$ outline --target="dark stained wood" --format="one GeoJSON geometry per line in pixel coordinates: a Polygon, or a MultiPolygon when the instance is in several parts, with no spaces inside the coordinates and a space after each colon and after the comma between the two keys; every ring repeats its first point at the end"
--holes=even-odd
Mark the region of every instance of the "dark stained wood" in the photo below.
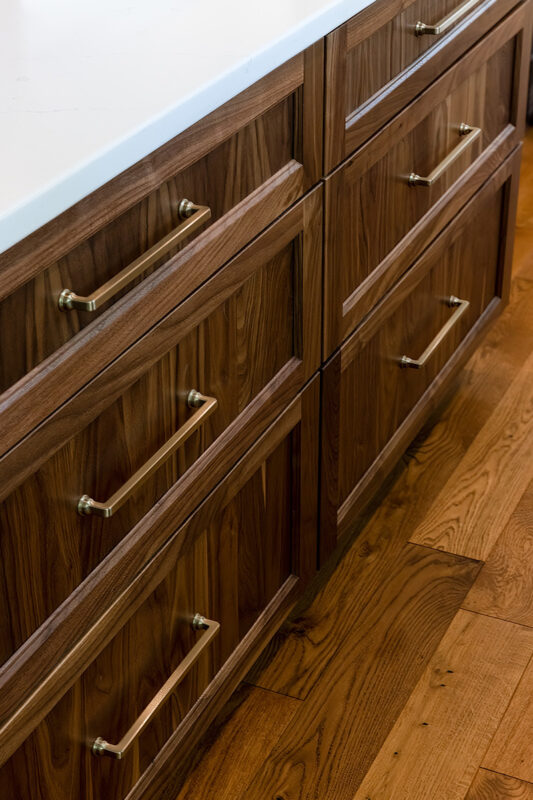
{"type": "Polygon", "coordinates": [[[458,7],[456,1],[402,0],[380,0],[358,14],[326,38],[327,57],[325,171],[329,172],[387,122],[465,52],[515,6],[514,0],[491,0],[481,3],[444,37],[414,37],[413,24],[423,16],[434,22],[441,17],[441,10],[458,7]]]}
{"type": "Polygon", "coordinates": [[[1,422],[11,432],[0,448],[2,453],[182,300],[316,182],[321,174],[322,152],[323,42],[319,42],[258,84],[144,160],[60,218],[24,242],[0,256],[2,283],[0,322],[21,345],[4,349],[0,371],[0,391],[8,395],[2,399],[19,424],[13,429],[13,417],[1,422]],[[178,224],[177,206],[184,196],[211,207],[213,216],[206,229],[188,239],[133,285],[97,312],[60,312],[56,304],[62,288],[70,288],[80,294],[88,294],[133,261],[178,224]],[[20,396],[30,389],[26,382],[37,382],[46,400],[20,411],[20,396]],[[91,237],[75,238],[81,215],[90,217],[91,237]],[[29,261],[26,253],[27,241],[42,238],[44,251],[53,253],[52,261],[35,246],[29,261]],[[63,362],[64,372],[58,371],[50,398],[50,371],[57,368],[56,358],[63,362]],[[278,198],[267,201],[273,189],[278,198]],[[141,305],[140,313],[133,309],[136,303],[141,305]],[[59,225],[63,237],[55,235],[59,225]],[[74,350],[66,345],[73,339],[74,350]],[[19,406],[18,417],[12,406],[19,406]]]}
{"type": "Polygon", "coordinates": [[[522,126],[514,115],[514,94],[522,89],[513,79],[525,24],[523,10],[518,10],[474,48],[326,181],[325,317],[324,350],[326,356],[346,338],[405,271],[413,260],[450,221],[518,142],[522,126]],[[431,188],[408,186],[407,177],[412,171],[425,176],[450,153],[459,140],[457,126],[465,120],[483,130],[482,137],[457,160],[431,188]]]}
{"type": "Polygon", "coordinates": [[[110,348],[119,354],[137,340],[140,332],[154,325],[234,255],[236,249],[241,249],[297,198],[302,184],[303,168],[294,161],[274,178],[267,187],[256,192],[236,208],[229,218],[217,221],[203,234],[169,261],[164,270],[158,270],[138,287],[113,305],[106,314],[104,323],[83,331],[3,394],[0,399],[0,418],[3,422],[0,429],[1,453],[5,452],[55,409],[103,368],[110,348]],[[128,324],[133,319],[136,325],[128,324]]]}
{"type": "MultiPolygon", "coordinates": [[[[313,594],[275,638],[247,679],[268,687],[298,694],[305,706],[313,696],[313,686],[319,681],[326,686],[337,665],[347,631],[334,626],[345,619],[355,592],[361,596],[367,583],[372,604],[380,591],[379,563],[385,580],[402,545],[426,514],[438,492],[500,401],[503,393],[530,353],[533,333],[532,303],[533,299],[533,261],[526,249],[526,232],[524,227],[524,245],[518,256],[509,305],[499,317],[454,384],[454,392],[410,447],[393,483],[389,481],[375,502],[375,510],[366,526],[361,525],[358,539],[351,548],[345,543],[344,560],[337,566],[330,561],[321,572],[319,585],[308,587],[313,594]]],[[[480,769],[467,797],[471,800],[503,800],[508,797],[530,799],[529,784],[480,769]]],[[[359,753],[346,746],[337,760],[330,760],[330,751],[323,747],[323,762],[312,767],[316,772],[330,768],[334,779],[337,765],[349,761],[357,766],[359,753]]],[[[205,800],[214,800],[229,780],[237,782],[242,770],[227,765],[212,783],[205,800]]],[[[491,702],[491,695],[500,691],[500,681],[486,684],[482,703],[491,702]]],[[[314,797],[314,788],[305,772],[307,761],[300,763],[301,773],[309,784],[308,793],[303,786],[301,797],[314,797]]],[[[372,736],[373,725],[386,708],[382,703],[364,730],[372,736]]],[[[255,769],[259,774],[269,768],[269,747],[255,769]]],[[[251,739],[261,733],[253,727],[253,719],[241,721],[251,739]]],[[[518,215],[522,225],[527,226],[529,217],[528,206],[522,205],[518,215]]],[[[279,796],[289,800],[300,797],[299,786],[295,780],[294,791],[279,796]]],[[[377,681],[368,692],[380,696],[384,683],[377,681]]],[[[248,772],[241,793],[249,800],[255,800],[247,787],[248,772]]],[[[525,534],[528,516],[524,506],[521,526],[525,534]]],[[[522,186],[522,200],[531,195],[525,182],[522,186]]],[[[454,792],[454,796],[464,797],[467,786],[454,792]]],[[[476,719],[477,708],[468,712],[468,720],[476,719]]],[[[446,747],[453,747],[455,731],[446,742],[446,747]]],[[[379,636],[380,620],[373,630],[373,637],[379,636]]],[[[319,796],[330,797],[329,784],[319,796]]],[[[425,750],[421,747],[418,759],[423,763],[425,750]]],[[[337,798],[337,786],[332,782],[331,790],[337,798]]],[[[403,691],[400,678],[396,683],[397,690],[403,691]]],[[[265,792],[261,799],[278,795],[265,792]]],[[[385,615],[382,625],[389,626],[389,619],[385,615]]],[[[426,792],[424,800],[435,795],[426,792]]],[[[351,771],[345,766],[349,781],[351,771]]],[[[398,637],[399,647],[405,639],[398,637]]],[[[201,764],[195,769],[201,775],[201,764]]],[[[302,751],[308,759],[304,743],[302,751]]]]}
{"type": "MultiPolygon", "coordinates": [[[[217,441],[233,422],[237,425],[229,467],[242,455],[246,433],[237,421],[255,399],[265,395],[284,372],[300,369],[298,390],[319,366],[321,192],[318,188],[202,288],[76,397],[41,429],[2,461],[4,502],[0,507],[1,547],[5,592],[1,603],[11,621],[11,632],[0,644],[0,662],[4,662],[48,617],[173,484],[217,441]],[[192,388],[218,398],[218,407],[191,439],[136,491],[132,499],[111,519],[79,516],[75,503],[84,493],[103,501],[117,490],[191,416],[185,399],[192,388]],[[15,464],[31,472],[23,484],[15,464]],[[40,582],[28,581],[28,575],[42,575],[40,582]]],[[[202,482],[204,495],[214,485],[215,475],[205,473],[202,482]]],[[[255,437],[263,431],[256,421],[250,434],[255,437]]]]}
{"type": "MultiPolygon", "coordinates": [[[[186,523],[133,579],[119,579],[123,590],[108,598],[92,626],[82,623],[86,633],[32,697],[31,728],[51,709],[45,683],[56,695],[52,712],[0,772],[0,787],[23,800],[37,775],[18,775],[24,762],[45,771],[39,779],[55,786],[54,798],[68,797],[74,780],[79,798],[101,797],[99,786],[113,787],[111,796],[121,797],[152,760],[218,669],[217,677],[206,694],[169,740],[173,768],[178,757],[190,755],[194,740],[224,702],[294,602],[296,584],[306,581],[305,570],[310,561],[306,551],[316,554],[317,460],[304,457],[317,447],[318,389],[316,379],[284,416],[259,441],[186,523]],[[117,739],[166,679],[191,643],[189,635],[182,649],[175,644],[176,627],[196,611],[221,621],[221,632],[199,676],[195,673],[176,694],[176,699],[140,739],[140,752],[118,763],[90,755],[87,744],[96,734],[117,739]],[[291,491],[296,479],[303,486],[297,494],[291,491]],[[65,693],[85,668],[83,676],[65,693]],[[166,617],[176,623],[167,627],[166,617]]],[[[8,732],[16,719],[15,740],[24,740],[22,718],[28,714],[27,704],[4,723],[0,732],[2,759],[17,745],[8,732]]],[[[13,682],[29,680],[11,669],[13,682]]],[[[125,554],[113,563],[120,569],[125,554]]],[[[164,766],[165,757],[159,756],[159,770],[164,766]]],[[[108,574],[105,588],[110,589],[108,574]]]]}
{"type": "Polygon", "coordinates": [[[496,173],[473,200],[466,206],[342,348],[340,358],[336,356],[324,368],[324,395],[339,393],[336,404],[322,412],[333,417],[324,424],[327,435],[322,446],[322,480],[329,484],[320,491],[329,498],[321,510],[321,527],[326,530],[327,541],[321,549],[322,559],[331,551],[334,525],[339,537],[350,529],[368,491],[392,464],[394,453],[398,456],[403,424],[413,435],[412,414],[420,422],[420,416],[427,408],[428,396],[441,381],[444,369],[452,369],[454,353],[460,353],[469,331],[475,337],[477,321],[492,316],[502,282],[501,275],[510,269],[510,253],[501,244],[501,231],[513,225],[513,220],[502,213],[515,207],[506,201],[508,193],[516,193],[519,155],[515,154],[496,173]],[[452,294],[469,299],[471,306],[456,329],[449,334],[426,367],[419,370],[399,369],[398,360],[403,354],[418,358],[451,313],[441,301],[452,294]],[[331,516],[336,495],[337,517],[331,516]],[[333,388],[326,389],[330,380],[333,388]]]}
{"type": "Polygon", "coordinates": [[[533,800],[533,784],[523,782],[511,777],[481,769],[477,773],[473,783],[466,796],[465,800],[533,800]]]}
{"type": "Polygon", "coordinates": [[[305,698],[265,764],[260,767],[247,789],[247,800],[278,796],[292,800],[330,796],[340,800],[352,800],[354,793],[460,604],[461,600],[478,571],[478,564],[464,560],[444,560],[432,550],[410,547],[393,527],[387,525],[380,538],[376,530],[369,532],[370,539],[349,551],[322,592],[314,600],[308,612],[294,622],[292,634],[268,667],[264,683],[278,691],[305,698]]]}
{"type": "Polygon", "coordinates": [[[242,685],[210,728],[207,735],[200,743],[194,761],[199,767],[193,772],[189,772],[174,800],[189,800],[194,797],[206,800],[212,797],[218,800],[244,800],[247,783],[264,761],[265,753],[269,752],[294,715],[299,704],[296,700],[282,695],[242,685]],[[221,775],[227,776],[222,786],[220,779],[221,775]]]}

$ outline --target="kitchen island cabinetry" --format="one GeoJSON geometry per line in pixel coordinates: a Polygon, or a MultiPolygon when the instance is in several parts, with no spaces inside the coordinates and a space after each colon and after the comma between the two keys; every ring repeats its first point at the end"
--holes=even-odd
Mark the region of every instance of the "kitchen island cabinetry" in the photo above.
{"type": "Polygon", "coordinates": [[[531,0],[378,0],[353,3],[354,16],[344,15],[260,79],[0,254],[2,353],[0,380],[0,596],[4,612],[0,629],[0,795],[22,799],[69,800],[172,798],[175,773],[186,763],[207,727],[293,608],[304,589],[343,538],[355,534],[361,512],[507,300],[531,39],[531,0]]]}

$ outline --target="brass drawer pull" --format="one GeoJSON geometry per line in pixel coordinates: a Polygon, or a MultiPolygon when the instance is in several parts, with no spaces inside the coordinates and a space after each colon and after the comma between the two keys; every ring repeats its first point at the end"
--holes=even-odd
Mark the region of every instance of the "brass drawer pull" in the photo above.
{"type": "Polygon", "coordinates": [[[126,753],[160,707],[183,679],[213,638],[217,635],[221,625],[216,621],[208,619],[197,613],[191,622],[191,627],[195,630],[203,630],[202,634],[190,651],[129,729],[117,744],[111,744],[101,737],[97,737],[93,742],[91,747],[93,754],[102,756],[107,755],[120,760],[126,753]]]}
{"type": "Polygon", "coordinates": [[[421,176],[413,172],[408,177],[407,181],[410,186],[417,186],[417,185],[429,187],[433,185],[460,156],[481,134],[481,129],[476,127],[471,126],[465,123],[461,123],[458,130],[460,136],[464,137],[432,172],[426,177],[421,176]]]}
{"type": "Polygon", "coordinates": [[[457,22],[473,8],[475,7],[479,0],[468,0],[442,19],[435,25],[428,25],[420,21],[415,24],[415,35],[419,36],[424,35],[440,35],[445,33],[457,22]]]}
{"type": "Polygon", "coordinates": [[[59,296],[58,305],[60,310],[64,311],[74,309],[92,312],[96,310],[151,266],[170,249],[179,243],[204,223],[211,217],[211,211],[209,207],[195,204],[187,199],[182,199],[178,207],[178,215],[182,222],[168,234],[139,257],[87,297],[77,295],[71,289],[63,289],[59,296]]]}
{"type": "Polygon", "coordinates": [[[399,366],[403,368],[407,367],[417,369],[423,368],[430,358],[435,352],[444,339],[450,331],[457,323],[461,317],[466,311],[470,305],[469,301],[458,298],[452,295],[446,301],[448,306],[456,309],[455,311],[440,330],[422,354],[417,360],[404,355],[399,360],[399,366]]]}
{"type": "Polygon", "coordinates": [[[187,397],[187,403],[189,407],[198,409],[158,451],[143,465],[104,503],[99,502],[86,495],[81,496],[77,505],[78,512],[82,515],[88,515],[92,514],[106,518],[111,517],[129,498],[134,491],[154,473],[173,452],[181,446],[192,433],[196,431],[207,417],[216,409],[218,402],[216,398],[205,396],[195,390],[191,390],[187,397]]]}

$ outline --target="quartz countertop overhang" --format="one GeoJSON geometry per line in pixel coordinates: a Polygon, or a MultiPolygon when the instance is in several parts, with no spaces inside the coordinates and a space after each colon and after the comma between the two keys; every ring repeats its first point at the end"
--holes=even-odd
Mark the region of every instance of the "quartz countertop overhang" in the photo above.
{"type": "Polygon", "coordinates": [[[182,0],[97,0],[83,3],[66,0],[3,0],[0,33],[0,149],[2,160],[0,188],[0,253],[12,246],[299,52],[366,7],[375,0],[271,0],[260,3],[233,0],[186,3],[182,0]]]}

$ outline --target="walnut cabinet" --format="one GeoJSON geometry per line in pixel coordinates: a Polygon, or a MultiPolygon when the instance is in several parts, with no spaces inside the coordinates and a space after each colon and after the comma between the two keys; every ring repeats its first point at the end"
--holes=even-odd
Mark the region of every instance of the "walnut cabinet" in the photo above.
{"type": "Polygon", "coordinates": [[[213,719],[300,598],[303,590],[344,537],[356,535],[362,511],[508,298],[531,34],[532,0],[378,0],[29,237],[0,255],[0,604],[0,796],[20,800],[131,800],[172,798],[179,775],[213,719]]]}

